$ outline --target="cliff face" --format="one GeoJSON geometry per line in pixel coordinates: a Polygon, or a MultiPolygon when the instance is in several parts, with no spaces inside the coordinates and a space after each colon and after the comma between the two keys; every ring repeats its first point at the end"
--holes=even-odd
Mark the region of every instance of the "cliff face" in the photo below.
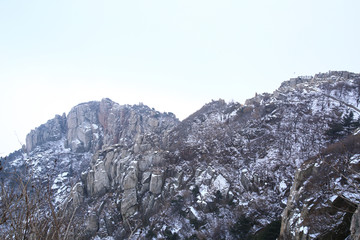
{"type": "MultiPolygon", "coordinates": [[[[84,196],[98,196],[115,186],[123,183],[120,175],[126,173],[128,166],[133,160],[132,155],[150,151],[150,156],[155,151],[160,149],[162,145],[166,144],[168,132],[172,130],[179,122],[172,113],[161,113],[144,105],[120,105],[107,98],[99,102],[82,103],[72,108],[68,115],[58,116],[30,132],[26,139],[28,153],[13,162],[13,166],[19,166],[24,159],[34,170],[35,175],[40,178],[51,173],[53,177],[52,188],[55,192],[54,197],[56,203],[61,203],[70,192],[71,185],[69,183],[83,179],[86,184],[80,183],[75,186],[76,191],[70,195],[75,198],[75,202],[79,203],[83,202],[84,196]],[[120,156],[129,160],[122,161],[121,166],[114,161],[120,156]],[[81,175],[87,168],[89,173],[81,175]],[[122,150],[115,154],[116,149],[122,150]],[[105,162],[98,159],[107,159],[105,162]]],[[[137,164],[133,164],[136,169],[137,164]]]]}
{"type": "Polygon", "coordinates": [[[165,131],[169,130],[179,122],[173,114],[162,114],[143,105],[138,106],[120,105],[108,99],[104,99],[100,102],[90,102],[77,105],[71,110],[67,116],[58,116],[37,128],[27,135],[26,142],[26,147],[29,152],[46,142],[58,140],[65,136],[65,145],[75,152],[81,153],[88,152],[94,153],[99,150],[104,146],[108,146],[119,143],[136,141],[141,136],[148,133],[161,134],[165,131]]]}
{"type": "MultiPolygon", "coordinates": [[[[54,187],[57,202],[76,207],[83,237],[92,237],[145,238],[151,236],[159,238],[188,237],[203,239],[244,239],[279,220],[284,209],[282,224],[282,237],[286,239],[320,236],[327,229],[312,230],[305,228],[307,223],[298,219],[307,218],[311,221],[312,215],[305,209],[311,209],[311,203],[319,203],[324,195],[307,203],[308,195],[314,195],[319,189],[309,190],[307,179],[319,173],[316,163],[305,168],[302,164],[312,156],[316,155],[331,141],[325,135],[330,121],[339,121],[352,110],[356,117],[360,94],[360,75],[346,72],[331,72],[313,77],[301,77],[285,82],[272,94],[261,94],[246,101],[245,105],[237,103],[226,103],[221,100],[209,103],[180,123],[173,114],[160,113],[143,105],[131,106],[117,104],[108,99],[81,104],[73,108],[66,117],[57,117],[31,132],[27,138],[28,155],[17,157],[13,162],[18,165],[25,159],[33,159],[33,168],[40,169],[39,177],[46,167],[39,168],[57,156],[62,167],[56,168],[54,187]],[[295,172],[299,168],[311,170],[297,171],[294,185],[290,191],[295,172]],[[297,219],[296,211],[301,212],[297,219]]],[[[336,204],[331,213],[335,212],[329,225],[342,222],[344,215],[341,211],[353,210],[350,203],[340,211],[336,209],[352,200],[332,195],[328,197],[336,204]]],[[[333,181],[337,179],[334,172],[333,181]]]]}
{"type": "Polygon", "coordinates": [[[33,151],[36,146],[41,145],[47,142],[52,141],[60,140],[65,133],[67,129],[66,126],[66,117],[64,113],[62,116],[57,115],[55,118],[50,120],[46,123],[31,131],[26,137],[26,148],[28,152],[33,151]]]}

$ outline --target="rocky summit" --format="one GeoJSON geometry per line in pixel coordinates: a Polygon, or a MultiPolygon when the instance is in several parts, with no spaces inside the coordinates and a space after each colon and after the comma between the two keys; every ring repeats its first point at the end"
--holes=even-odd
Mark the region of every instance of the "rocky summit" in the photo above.
{"type": "MultiPolygon", "coordinates": [[[[120,105],[108,99],[78,104],[67,115],[57,116],[29,133],[26,138],[26,147],[1,160],[2,195],[0,227],[3,239],[26,235],[25,239],[51,239],[50,235],[65,239],[282,239],[359,239],[360,167],[359,105],[360,99],[360,74],[332,71],[311,76],[302,76],[283,82],[279,88],[272,93],[258,94],[243,104],[219,100],[210,102],[181,122],[171,113],[161,113],[144,105],[120,105]],[[34,220],[21,221],[27,231],[16,232],[10,217],[11,210],[17,213],[21,212],[16,204],[6,204],[7,196],[4,191],[14,185],[11,173],[21,171],[22,179],[46,190],[47,203],[30,211],[43,224],[44,233],[38,233],[34,220]],[[53,219],[44,223],[41,219],[53,219]],[[67,219],[63,224],[60,219],[67,219]]],[[[31,199],[41,193],[30,189],[27,196],[31,199]]],[[[27,192],[27,188],[13,187],[14,191],[27,192]]]]}

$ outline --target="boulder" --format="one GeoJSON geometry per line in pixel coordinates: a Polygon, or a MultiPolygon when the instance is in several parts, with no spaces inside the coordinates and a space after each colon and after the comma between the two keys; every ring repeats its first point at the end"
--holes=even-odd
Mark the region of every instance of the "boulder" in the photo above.
{"type": "Polygon", "coordinates": [[[214,179],[214,180],[212,184],[213,188],[215,192],[219,191],[222,195],[222,196],[226,197],[229,191],[230,185],[226,179],[220,174],[214,179]]]}
{"type": "Polygon", "coordinates": [[[97,214],[94,212],[90,214],[86,222],[86,228],[89,232],[94,233],[98,231],[99,227],[99,220],[97,214]]]}
{"type": "Polygon", "coordinates": [[[132,166],[131,166],[127,169],[127,173],[124,179],[123,184],[123,189],[126,190],[131,189],[135,189],[138,182],[138,170],[137,163],[135,160],[133,163],[132,161],[132,166]]]}
{"type": "Polygon", "coordinates": [[[157,173],[152,173],[151,176],[150,184],[149,189],[150,192],[156,195],[161,193],[163,182],[163,174],[159,172],[157,173]]]}
{"type": "Polygon", "coordinates": [[[149,191],[150,187],[151,173],[152,172],[144,172],[142,176],[142,178],[141,182],[142,186],[140,192],[140,194],[144,194],[145,192],[149,191]]]}
{"type": "Polygon", "coordinates": [[[107,172],[105,170],[105,166],[103,161],[98,161],[95,166],[93,166],[92,170],[90,170],[88,175],[87,178],[87,186],[88,192],[91,195],[97,194],[100,195],[106,192],[109,187],[110,187],[110,183],[107,172]]]}
{"type": "Polygon", "coordinates": [[[136,189],[128,189],[124,191],[122,200],[121,201],[121,213],[123,217],[127,218],[133,215],[137,210],[137,196],[136,189]]]}
{"type": "Polygon", "coordinates": [[[79,182],[75,184],[75,185],[72,189],[71,193],[71,197],[73,201],[74,206],[79,206],[84,200],[84,187],[82,183],[80,182],[79,182]]]}

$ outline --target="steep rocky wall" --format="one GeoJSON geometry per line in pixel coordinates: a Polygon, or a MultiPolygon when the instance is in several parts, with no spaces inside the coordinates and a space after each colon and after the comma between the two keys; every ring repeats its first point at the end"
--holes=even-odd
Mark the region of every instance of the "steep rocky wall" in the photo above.
{"type": "MultiPolygon", "coordinates": [[[[122,196],[120,200],[121,210],[121,215],[125,217],[131,216],[141,208],[144,209],[144,215],[153,210],[154,199],[162,193],[166,168],[169,163],[166,163],[167,153],[163,151],[154,151],[153,149],[144,151],[139,154],[133,154],[133,147],[128,148],[127,146],[116,144],[98,152],[94,155],[92,167],[83,177],[84,181],[84,193],[87,193],[86,197],[101,196],[111,189],[115,189],[120,192],[122,196]],[[149,202],[142,202],[145,205],[141,205],[141,198],[146,194],[151,198],[149,202]]],[[[79,189],[75,189],[75,192],[80,192],[79,189]]],[[[146,145],[146,143],[138,143],[141,145],[146,145]]]]}
{"type": "Polygon", "coordinates": [[[94,154],[90,170],[84,178],[84,184],[85,192],[90,196],[101,196],[111,188],[115,188],[123,192],[122,207],[122,215],[127,216],[132,214],[139,208],[135,207],[137,200],[137,196],[142,195],[146,192],[150,192],[153,196],[160,195],[164,181],[164,172],[169,164],[167,160],[169,152],[161,149],[153,135],[149,134],[135,139],[137,140],[129,145],[126,141],[120,144],[115,144],[104,148],[98,151],[94,154]],[[130,203],[135,205],[129,205],[130,203]]]}
{"type": "MultiPolygon", "coordinates": [[[[148,148],[148,138],[136,143],[141,150],[135,153],[134,146],[127,146],[119,144],[113,145],[99,151],[94,155],[90,170],[83,177],[83,182],[76,184],[72,191],[70,200],[77,206],[91,199],[115,197],[116,209],[108,207],[100,208],[101,202],[94,202],[88,206],[90,216],[92,214],[114,218],[121,217],[123,223],[134,221],[145,225],[150,217],[158,218],[159,214],[163,215],[163,219],[153,221],[153,225],[158,225],[162,221],[171,221],[173,212],[181,212],[183,217],[178,221],[186,228],[190,228],[189,219],[196,222],[208,218],[204,215],[200,216],[197,209],[202,209],[206,211],[214,211],[214,207],[222,201],[225,203],[232,200],[231,187],[229,181],[217,169],[210,166],[198,168],[192,168],[186,163],[174,162],[177,158],[173,153],[163,149],[148,148]],[[98,209],[94,213],[92,209],[98,209]]],[[[111,227],[97,219],[95,226],[101,226],[95,231],[110,231],[111,227]]],[[[118,223],[118,227],[126,229],[128,225],[118,223]]],[[[88,223],[86,228],[93,229],[88,223]]]]}
{"type": "Polygon", "coordinates": [[[67,129],[66,122],[66,118],[65,114],[61,115],[63,116],[57,115],[46,123],[41,125],[30,132],[26,137],[26,148],[28,152],[32,151],[36,146],[43,144],[49,141],[55,141],[61,139],[64,134],[66,133],[67,129]]]}
{"type": "MultiPolygon", "coordinates": [[[[146,134],[152,134],[161,135],[175,127],[179,123],[173,114],[160,113],[143,105],[137,105],[133,106],[127,105],[120,105],[108,99],[103,99],[99,102],[94,101],[80,104],[71,109],[68,115],[58,116],[32,131],[27,135],[26,142],[27,150],[31,151],[37,146],[49,141],[59,140],[62,136],[66,135],[66,146],[70,148],[74,152],[90,152],[94,153],[99,150],[104,146],[109,146],[114,144],[127,142],[128,144],[132,143],[146,134]]],[[[165,139],[159,139],[160,143],[165,139]]]]}
{"type": "Polygon", "coordinates": [[[71,148],[75,152],[84,152],[92,150],[92,152],[100,148],[102,144],[102,141],[100,133],[98,117],[99,107],[99,102],[89,102],[87,103],[80,104],[73,108],[71,110],[67,116],[67,129],[68,127],[67,136],[67,146],[71,148]]]}
{"type": "Polygon", "coordinates": [[[68,116],[68,132],[67,136],[68,146],[74,151],[82,152],[86,151],[90,151],[94,153],[104,147],[119,143],[124,144],[131,144],[137,141],[145,134],[152,134],[161,135],[173,128],[178,122],[174,115],[168,114],[162,114],[143,105],[132,106],[126,105],[120,105],[108,99],[104,99],[100,102],[92,102],[75,106],[70,112],[68,116]]]}

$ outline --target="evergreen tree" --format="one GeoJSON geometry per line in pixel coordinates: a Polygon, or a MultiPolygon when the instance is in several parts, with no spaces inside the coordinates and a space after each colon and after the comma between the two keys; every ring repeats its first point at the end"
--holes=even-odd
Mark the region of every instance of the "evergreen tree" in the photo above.
{"type": "Polygon", "coordinates": [[[342,124],[337,122],[333,122],[335,121],[332,122],[328,124],[329,128],[325,133],[332,141],[337,139],[343,136],[344,130],[344,128],[342,124]]]}
{"type": "Polygon", "coordinates": [[[234,239],[241,239],[245,240],[246,239],[250,239],[249,233],[253,224],[252,220],[246,217],[245,215],[241,215],[237,220],[237,221],[230,229],[231,234],[236,238],[234,239]]]}
{"type": "Polygon", "coordinates": [[[345,135],[348,135],[352,133],[355,129],[359,127],[359,120],[354,120],[354,115],[352,111],[349,112],[349,113],[344,116],[342,120],[342,124],[344,129],[345,135]]]}
{"type": "Polygon", "coordinates": [[[360,127],[360,119],[356,120],[354,120],[354,113],[351,111],[344,115],[344,116],[340,121],[340,122],[333,121],[327,125],[329,126],[329,127],[325,134],[333,141],[342,137],[352,134],[355,129],[359,127],[360,127]]]}

